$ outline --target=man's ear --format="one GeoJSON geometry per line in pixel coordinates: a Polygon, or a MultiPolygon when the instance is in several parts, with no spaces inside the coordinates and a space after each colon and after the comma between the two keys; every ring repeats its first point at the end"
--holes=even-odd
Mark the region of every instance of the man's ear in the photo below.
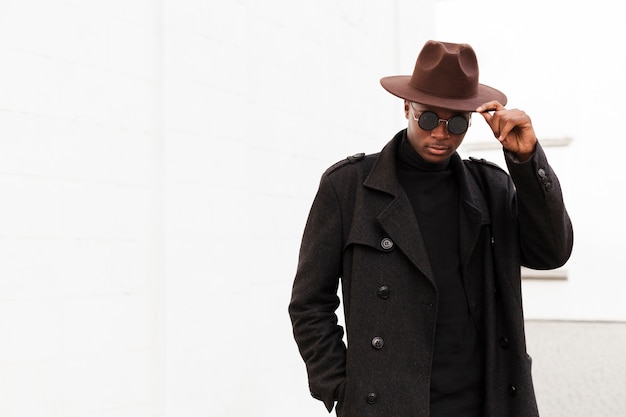
{"type": "Polygon", "coordinates": [[[404,108],[405,118],[407,119],[409,118],[410,106],[410,102],[408,100],[404,100],[404,108]]]}

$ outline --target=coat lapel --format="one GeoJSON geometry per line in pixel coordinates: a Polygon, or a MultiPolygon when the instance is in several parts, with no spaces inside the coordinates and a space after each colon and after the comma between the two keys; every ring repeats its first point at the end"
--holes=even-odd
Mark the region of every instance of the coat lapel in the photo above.
{"type": "MultiPolygon", "coordinates": [[[[374,206],[376,219],[385,232],[412,262],[430,281],[435,282],[425,245],[413,209],[407,196],[397,179],[396,168],[396,150],[406,131],[401,131],[383,148],[378,159],[364,182],[365,187],[376,192],[384,193],[386,196],[375,200],[380,204],[374,206]]],[[[461,259],[461,264],[465,271],[472,252],[475,248],[483,225],[490,223],[489,210],[478,183],[467,169],[459,156],[455,153],[451,162],[459,183],[459,189],[461,193],[461,200],[459,229],[459,251],[461,259]]]]}
{"type": "Polygon", "coordinates": [[[465,167],[464,163],[457,154],[452,161],[461,194],[461,205],[459,215],[459,251],[463,268],[467,266],[470,256],[476,245],[483,225],[490,224],[490,218],[488,206],[481,190],[477,182],[473,176],[465,167]]]}
{"type": "Polygon", "coordinates": [[[385,198],[378,201],[385,201],[379,208],[376,218],[380,225],[397,246],[410,260],[430,281],[434,283],[434,279],[431,267],[423,240],[413,209],[407,196],[397,179],[395,158],[397,146],[405,131],[402,131],[382,150],[378,159],[364,182],[364,186],[371,190],[387,194],[385,198]]]}

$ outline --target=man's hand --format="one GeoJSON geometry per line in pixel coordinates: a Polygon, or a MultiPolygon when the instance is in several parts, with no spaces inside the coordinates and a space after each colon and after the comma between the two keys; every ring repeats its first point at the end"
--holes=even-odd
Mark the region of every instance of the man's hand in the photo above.
{"type": "Polygon", "coordinates": [[[529,159],[535,151],[537,140],[530,118],[525,112],[517,109],[509,110],[497,101],[491,101],[478,107],[475,111],[481,114],[489,125],[495,136],[500,142],[505,150],[513,153],[519,161],[523,162],[529,159]]]}

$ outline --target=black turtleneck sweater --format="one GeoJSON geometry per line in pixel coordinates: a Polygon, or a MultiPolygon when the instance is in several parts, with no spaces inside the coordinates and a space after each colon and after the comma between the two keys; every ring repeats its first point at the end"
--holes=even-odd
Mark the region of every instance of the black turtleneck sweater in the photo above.
{"type": "Polygon", "coordinates": [[[459,252],[459,187],[449,159],[439,164],[430,163],[421,158],[409,143],[405,134],[397,153],[397,176],[412,205],[427,251],[437,288],[438,298],[438,308],[431,379],[431,417],[478,417],[482,415],[483,390],[482,384],[484,370],[482,349],[475,326],[470,313],[464,287],[459,252]]]}

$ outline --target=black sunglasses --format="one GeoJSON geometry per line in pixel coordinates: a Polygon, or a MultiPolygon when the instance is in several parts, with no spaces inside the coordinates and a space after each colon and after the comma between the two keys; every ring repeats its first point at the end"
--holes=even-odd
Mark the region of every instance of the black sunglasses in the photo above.
{"type": "Polygon", "coordinates": [[[420,128],[427,131],[433,130],[438,126],[440,122],[445,122],[447,128],[450,133],[456,135],[463,134],[468,130],[470,123],[469,119],[460,115],[455,115],[448,119],[441,119],[435,112],[429,111],[424,111],[416,119],[415,115],[415,111],[413,108],[413,118],[417,121],[420,128]]]}

